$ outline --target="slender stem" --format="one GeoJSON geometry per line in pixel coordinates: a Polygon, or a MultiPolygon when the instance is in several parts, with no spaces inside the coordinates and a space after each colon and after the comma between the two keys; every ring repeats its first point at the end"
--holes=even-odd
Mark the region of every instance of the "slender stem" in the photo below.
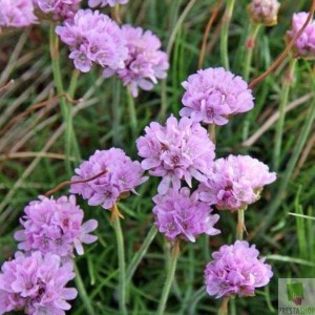
{"type": "Polygon", "coordinates": [[[261,24],[250,24],[250,28],[249,35],[246,41],[246,45],[245,58],[243,76],[246,81],[249,79],[253,54],[256,40],[261,24]]]}
{"type": "Polygon", "coordinates": [[[69,87],[68,92],[70,98],[74,98],[78,80],[80,73],[79,71],[75,69],[73,72],[70,83],[69,87]]]}
{"type": "Polygon", "coordinates": [[[223,23],[222,27],[220,45],[220,50],[221,54],[222,64],[228,71],[230,69],[229,64],[228,47],[228,43],[229,29],[231,20],[233,13],[235,2],[235,0],[227,0],[227,4],[223,19],[223,23]]]}
{"type": "Polygon", "coordinates": [[[144,256],[145,256],[150,245],[154,239],[157,233],[157,230],[155,226],[152,226],[145,239],[139,250],[136,252],[131,261],[127,269],[126,276],[126,281],[127,285],[129,284],[133,276],[144,256]]]}
{"type": "Polygon", "coordinates": [[[59,42],[58,38],[55,33],[55,26],[52,22],[50,29],[50,41],[49,39],[50,46],[50,50],[52,66],[54,81],[57,91],[58,95],[60,95],[60,104],[62,116],[65,124],[65,143],[66,167],[68,174],[72,174],[71,156],[72,143],[75,143],[76,139],[74,134],[72,118],[71,109],[72,111],[71,105],[66,103],[65,93],[63,84],[62,79],[60,63],[59,42]]]}
{"type": "Polygon", "coordinates": [[[236,238],[239,240],[242,240],[244,235],[245,223],[245,210],[243,209],[241,209],[237,211],[238,219],[236,234],[236,238]]]}
{"type": "Polygon", "coordinates": [[[166,279],[163,289],[157,313],[157,315],[164,315],[166,305],[174,277],[176,269],[178,257],[180,252],[179,247],[179,241],[176,241],[173,248],[172,249],[171,256],[169,260],[169,262],[166,279]]]}
{"type": "Polygon", "coordinates": [[[199,290],[194,293],[191,297],[189,305],[190,305],[188,313],[190,315],[196,314],[196,307],[199,301],[206,296],[206,289],[203,285],[199,290]]]}
{"type": "Polygon", "coordinates": [[[126,280],[125,259],[124,240],[120,220],[120,214],[117,205],[115,205],[112,210],[112,224],[115,232],[116,238],[118,258],[119,268],[119,302],[120,314],[122,315],[126,315],[127,313],[126,302],[126,280]]]}
{"type": "Polygon", "coordinates": [[[78,268],[76,264],[74,266],[76,275],[75,280],[76,287],[78,288],[79,294],[81,299],[82,299],[84,306],[86,310],[89,315],[95,315],[95,313],[92,305],[87,293],[83,282],[78,268]]]}
{"type": "Polygon", "coordinates": [[[228,315],[228,305],[230,297],[224,297],[222,301],[221,305],[218,312],[218,315],[228,315]]]}
{"type": "Polygon", "coordinates": [[[128,88],[127,90],[128,106],[129,112],[129,116],[131,124],[132,133],[133,137],[136,137],[137,133],[137,129],[138,123],[137,116],[134,99],[129,90],[128,88]]]}
{"type": "Polygon", "coordinates": [[[215,144],[216,140],[216,125],[214,124],[209,124],[208,127],[208,135],[210,140],[215,144]]]}
{"type": "Polygon", "coordinates": [[[296,59],[292,59],[289,66],[288,71],[285,76],[282,87],[281,93],[281,97],[279,109],[279,118],[276,127],[275,145],[274,150],[273,162],[274,166],[274,170],[277,171],[279,168],[281,156],[281,151],[284,125],[286,112],[286,106],[288,103],[290,89],[294,75],[295,69],[296,59]]]}

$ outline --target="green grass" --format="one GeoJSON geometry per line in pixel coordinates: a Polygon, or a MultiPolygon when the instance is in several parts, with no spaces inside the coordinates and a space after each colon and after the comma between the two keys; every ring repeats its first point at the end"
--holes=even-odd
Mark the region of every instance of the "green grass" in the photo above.
{"type": "MultiPolygon", "coordinates": [[[[277,314],[277,277],[315,277],[315,233],[314,187],[315,173],[313,140],[315,107],[314,98],[310,97],[286,114],[283,127],[274,123],[249,146],[242,146],[243,142],[257,132],[271,116],[277,112],[283,97],[283,80],[287,63],[255,88],[256,107],[251,113],[234,118],[230,124],[217,130],[217,157],[232,153],[251,154],[271,166],[275,163],[279,169],[277,182],[266,188],[260,201],[250,207],[246,212],[246,224],[250,238],[272,265],[275,275],[268,288],[259,290],[254,298],[236,299],[231,302],[231,314],[277,314]],[[281,147],[274,162],[274,147],[280,136],[281,147]]],[[[68,178],[65,158],[67,154],[64,133],[63,117],[54,88],[52,68],[49,51],[49,25],[44,24],[25,31],[5,31],[0,34],[0,87],[14,79],[0,94],[0,261],[10,258],[16,249],[12,234],[19,226],[18,220],[26,204],[68,178]],[[44,106],[29,111],[31,106],[45,101],[44,106]]],[[[96,149],[117,146],[124,148],[132,157],[136,158],[135,140],[150,121],[164,118],[164,113],[177,115],[183,90],[180,83],[190,74],[196,71],[203,32],[210,15],[209,10],[216,1],[200,0],[194,2],[181,0],[130,0],[130,4],[123,8],[123,21],[150,29],[161,37],[164,49],[171,51],[171,65],[167,81],[158,84],[153,92],[141,92],[134,105],[136,116],[130,116],[134,108],[127,93],[117,79],[102,80],[97,70],[79,76],[72,106],[73,124],[82,159],[86,158],[96,149]]],[[[71,314],[119,314],[117,302],[119,273],[115,235],[109,221],[109,213],[98,208],[89,208],[86,203],[81,202],[87,218],[97,218],[100,224],[97,233],[100,241],[86,248],[86,254],[75,259],[81,276],[77,281],[81,295],[74,303],[71,314]]],[[[229,213],[222,213],[219,224],[222,234],[209,240],[202,237],[194,244],[183,245],[169,300],[166,314],[217,314],[219,301],[205,295],[202,290],[204,265],[210,260],[210,254],[221,245],[234,241],[236,218],[229,213]]],[[[168,245],[161,235],[157,234],[135,272],[127,292],[129,314],[140,315],[156,314],[162,287],[165,281],[168,245]]],[[[139,189],[139,193],[122,202],[120,207],[126,216],[123,222],[127,271],[133,269],[129,265],[148,234],[153,224],[151,199],[156,193],[157,179],[152,178],[139,189]]],[[[282,4],[278,25],[267,29],[262,27],[259,31],[250,74],[251,79],[263,72],[284,48],[284,35],[289,26],[292,13],[310,7],[310,1],[285,0],[282,4]]],[[[247,0],[237,0],[228,35],[228,50],[230,69],[242,75],[244,69],[245,52],[244,45],[250,27],[246,9],[247,0]]],[[[312,62],[299,60],[296,65],[296,80],[290,88],[287,105],[314,91],[312,62]]],[[[221,59],[220,36],[216,36],[223,10],[209,35],[210,48],[205,57],[205,66],[221,66],[221,59]]],[[[68,90],[74,68],[67,57],[67,49],[62,46],[61,65],[64,88],[68,90]]],[[[72,147],[71,167],[79,163],[72,147]]],[[[58,194],[67,193],[66,189],[58,194]]]]}

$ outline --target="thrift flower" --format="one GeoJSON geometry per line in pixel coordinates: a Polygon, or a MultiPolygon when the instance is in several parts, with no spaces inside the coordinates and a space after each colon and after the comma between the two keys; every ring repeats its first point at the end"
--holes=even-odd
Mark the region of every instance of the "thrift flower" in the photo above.
{"type": "Polygon", "coordinates": [[[15,237],[17,241],[20,241],[18,248],[27,252],[37,250],[43,253],[52,253],[64,257],[71,257],[75,248],[79,256],[84,253],[82,243],[90,244],[96,241],[98,237],[88,234],[95,230],[98,224],[96,220],[90,220],[84,223],[83,222],[84,215],[83,211],[76,203],[75,196],[70,196],[69,198],[64,196],[56,200],[42,197],[38,200],[31,202],[24,210],[25,214],[20,221],[24,229],[16,232],[15,237]]]}
{"type": "Polygon", "coordinates": [[[89,4],[90,7],[94,8],[98,6],[104,7],[107,6],[107,5],[112,7],[116,5],[117,4],[124,4],[128,3],[128,0],[89,0],[88,4],[89,4]]]}
{"type": "Polygon", "coordinates": [[[113,74],[116,70],[124,68],[124,61],[127,56],[127,49],[125,45],[125,41],[121,35],[121,31],[118,25],[106,15],[103,14],[98,11],[84,10],[79,10],[72,20],[65,21],[63,26],[57,26],[56,32],[60,37],[62,41],[70,47],[71,52],[69,56],[73,61],[76,68],[82,72],[89,72],[94,64],[101,66],[108,75],[113,74]]]}
{"type": "Polygon", "coordinates": [[[72,177],[72,181],[82,181],[86,180],[86,182],[77,184],[72,184],[70,189],[71,193],[80,194],[84,199],[88,200],[88,204],[92,206],[100,205],[105,209],[111,209],[117,202],[121,198],[130,192],[134,192],[135,188],[145,182],[147,178],[143,176],[143,171],[139,162],[137,161],[132,161],[122,149],[112,148],[108,150],[98,150],[90,157],[88,161],[84,161],[75,171],[77,175],[72,177]],[[107,172],[93,180],[87,180],[96,176],[105,171],[107,172]]]}
{"type": "Polygon", "coordinates": [[[200,199],[205,202],[207,202],[211,205],[215,205],[218,209],[234,211],[245,208],[250,204],[254,203],[260,198],[260,194],[264,186],[276,181],[276,175],[274,172],[270,172],[268,166],[254,158],[247,156],[236,156],[230,155],[226,158],[221,158],[215,161],[212,174],[209,176],[208,180],[199,186],[200,199]]]}
{"type": "Polygon", "coordinates": [[[250,246],[247,241],[237,241],[232,245],[224,245],[216,252],[212,253],[213,260],[207,265],[204,273],[206,289],[209,295],[214,296],[218,298],[235,295],[241,296],[251,296],[255,294],[255,289],[265,286],[268,284],[273,275],[270,265],[266,264],[263,259],[259,258],[259,252],[255,247],[255,245],[250,246]]]}
{"type": "Polygon", "coordinates": [[[73,17],[77,11],[78,11],[81,0],[34,0],[37,5],[41,11],[48,14],[52,14],[53,18],[57,20],[60,19],[66,19],[73,18],[73,17]]]}
{"type": "Polygon", "coordinates": [[[182,84],[185,89],[186,90],[182,99],[183,107],[180,112],[180,115],[190,117],[193,121],[208,124],[223,125],[228,123],[230,116],[249,111],[254,107],[252,91],[248,88],[248,84],[239,76],[236,76],[230,72],[222,68],[209,68],[204,70],[200,70],[195,74],[189,76],[187,80],[182,84]]]}
{"type": "Polygon", "coordinates": [[[131,93],[134,97],[138,97],[138,88],[145,90],[151,90],[156,83],[157,85],[157,80],[166,78],[167,70],[169,66],[167,54],[161,50],[161,43],[158,37],[154,35],[151,31],[145,31],[139,27],[136,28],[129,25],[122,26],[122,35],[126,42],[128,50],[128,55],[125,61],[125,67],[117,71],[119,77],[122,81],[124,85],[129,87],[131,93]]]}
{"type": "Polygon", "coordinates": [[[155,176],[162,177],[162,181],[159,185],[158,190],[160,194],[164,194],[170,186],[178,190],[181,185],[181,180],[185,180],[191,188],[192,177],[202,182],[206,180],[207,176],[211,171],[215,154],[215,149],[214,145],[209,138],[206,130],[199,123],[195,123],[190,119],[186,117],[182,118],[178,121],[174,116],[168,118],[165,127],[156,122],[152,122],[149,126],[145,128],[145,135],[137,139],[138,155],[144,159],[141,164],[144,170],[149,170],[150,175],[155,176]]]}
{"type": "MultiPolygon", "coordinates": [[[[303,57],[310,58],[314,58],[315,54],[315,22],[313,19],[306,27],[300,37],[296,40],[295,45],[295,50],[299,57],[303,57]]],[[[289,39],[292,39],[299,31],[303,26],[307,19],[309,13],[303,12],[293,14],[291,30],[287,32],[289,39]]]]}
{"type": "Polygon", "coordinates": [[[36,23],[37,20],[34,14],[33,0],[0,0],[0,27],[9,27],[20,28],[28,26],[32,24],[36,23]]]}
{"type": "Polygon", "coordinates": [[[12,311],[23,311],[27,314],[32,315],[40,315],[44,314],[55,315],[64,315],[66,310],[70,310],[71,306],[67,301],[75,299],[77,294],[76,289],[66,287],[67,283],[75,277],[73,269],[72,263],[61,264],[61,259],[59,256],[49,253],[45,255],[37,251],[31,253],[30,256],[25,255],[20,252],[16,253],[15,258],[4,263],[1,269],[0,278],[0,314],[4,314],[12,311]]]}
{"type": "Polygon", "coordinates": [[[153,198],[155,205],[153,212],[155,216],[156,225],[159,231],[165,235],[170,240],[174,240],[179,237],[183,238],[188,241],[195,242],[197,236],[202,234],[215,235],[220,233],[219,229],[214,228],[214,224],[219,220],[219,214],[211,214],[212,210],[207,203],[199,201],[196,192],[190,195],[190,190],[187,188],[182,188],[179,190],[171,189],[164,195],[158,195],[153,198]]]}
{"type": "Polygon", "coordinates": [[[252,0],[250,4],[248,6],[248,10],[251,17],[255,23],[258,23],[263,24],[267,26],[272,26],[276,24],[277,24],[278,17],[278,13],[280,8],[280,3],[276,0],[252,0]]]}

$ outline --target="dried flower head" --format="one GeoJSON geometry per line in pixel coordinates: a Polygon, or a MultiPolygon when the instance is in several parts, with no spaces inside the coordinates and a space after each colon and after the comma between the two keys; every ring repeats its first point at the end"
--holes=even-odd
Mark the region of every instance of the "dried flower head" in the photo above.
{"type": "Polygon", "coordinates": [[[34,0],[35,3],[41,11],[47,14],[51,14],[53,18],[57,20],[62,19],[66,19],[73,18],[73,17],[77,11],[78,11],[81,0],[34,0]]]}
{"type": "Polygon", "coordinates": [[[159,38],[150,31],[145,31],[139,27],[133,27],[129,25],[124,25],[122,28],[122,35],[125,39],[128,50],[128,55],[125,61],[125,67],[117,71],[118,76],[122,81],[124,85],[129,87],[131,93],[134,97],[138,96],[138,88],[145,90],[151,90],[157,83],[158,79],[162,79],[166,78],[167,70],[169,66],[167,54],[161,50],[161,43],[159,38]]]}
{"type": "Polygon", "coordinates": [[[34,16],[34,11],[33,0],[0,0],[0,27],[7,27],[20,28],[29,26],[37,21],[35,14],[34,16]]]}
{"type": "Polygon", "coordinates": [[[182,238],[189,241],[194,242],[199,235],[203,234],[212,235],[216,235],[220,233],[219,229],[214,228],[215,223],[219,220],[219,214],[211,214],[212,210],[209,205],[198,200],[198,196],[196,193],[190,194],[190,190],[187,188],[182,188],[179,190],[169,189],[167,193],[163,195],[158,195],[153,198],[155,205],[153,212],[155,216],[155,220],[158,230],[165,235],[168,239],[173,241],[177,238],[182,238]]]}
{"type": "Polygon", "coordinates": [[[208,137],[207,130],[198,123],[194,123],[191,119],[185,117],[179,120],[172,116],[168,118],[165,127],[156,122],[152,122],[149,126],[145,128],[145,135],[137,139],[138,155],[144,159],[141,164],[144,170],[148,170],[152,176],[162,177],[162,181],[159,185],[158,190],[160,194],[166,193],[170,186],[178,190],[181,185],[181,180],[185,180],[191,188],[192,177],[200,181],[205,181],[212,168],[213,160],[215,156],[215,149],[214,145],[208,137]]]}
{"type": "Polygon", "coordinates": [[[1,268],[0,279],[0,314],[15,311],[23,311],[27,314],[32,315],[39,315],[43,314],[56,315],[65,315],[65,311],[69,310],[72,306],[66,301],[76,299],[77,291],[73,288],[66,288],[67,283],[75,277],[72,263],[61,264],[61,259],[59,256],[49,253],[45,255],[37,251],[32,253],[28,256],[18,252],[13,260],[5,262],[1,268]]]}
{"type": "Polygon", "coordinates": [[[40,196],[39,200],[33,201],[24,209],[25,214],[20,221],[24,229],[16,232],[15,237],[17,241],[20,241],[19,245],[19,249],[27,252],[37,250],[43,253],[52,253],[64,257],[72,257],[75,248],[78,254],[84,254],[82,243],[86,244],[90,244],[96,241],[98,237],[88,234],[96,229],[97,225],[97,220],[90,220],[84,223],[83,222],[84,215],[83,211],[76,203],[75,196],[70,196],[69,198],[64,196],[55,200],[40,196]]]}
{"type": "MultiPolygon", "coordinates": [[[[300,36],[295,43],[294,50],[298,57],[311,58],[312,60],[315,56],[315,22],[313,19],[306,27],[300,36]]],[[[291,39],[301,30],[308,17],[308,13],[302,12],[293,14],[291,30],[287,31],[288,38],[291,39]]]]}
{"type": "Polygon", "coordinates": [[[102,7],[109,6],[113,7],[114,6],[117,4],[127,4],[128,2],[128,0],[89,0],[88,5],[93,8],[100,6],[102,7]]]}
{"type": "Polygon", "coordinates": [[[280,7],[280,3],[276,0],[252,0],[250,4],[248,6],[248,10],[250,15],[252,19],[255,23],[263,24],[267,26],[272,26],[276,24],[277,24],[278,18],[278,14],[280,7]]]}
{"type": "Polygon", "coordinates": [[[185,89],[186,90],[182,99],[183,107],[180,112],[180,116],[187,116],[196,122],[202,122],[206,124],[224,125],[224,124],[228,123],[230,116],[246,112],[252,109],[254,105],[252,91],[248,88],[248,84],[239,76],[236,76],[223,68],[209,68],[204,70],[200,70],[195,74],[189,76],[187,80],[182,84],[185,89]]]}
{"type": "Polygon", "coordinates": [[[235,295],[242,296],[251,296],[255,294],[255,289],[265,286],[268,284],[273,275],[270,265],[266,264],[263,259],[259,259],[259,252],[255,247],[255,245],[250,246],[247,241],[237,241],[232,245],[224,245],[216,252],[212,253],[213,260],[206,267],[204,275],[207,293],[218,298],[235,295]]]}
{"type": "Polygon", "coordinates": [[[88,204],[94,206],[100,205],[105,209],[111,209],[117,202],[121,198],[126,194],[130,192],[135,192],[135,188],[143,183],[147,178],[143,176],[143,171],[139,162],[137,161],[133,161],[120,149],[112,148],[108,150],[97,151],[90,157],[88,161],[84,161],[75,171],[77,175],[72,178],[73,181],[82,181],[87,180],[86,182],[71,185],[70,192],[81,195],[84,199],[88,200],[88,204]],[[104,174],[92,180],[88,180],[103,172],[105,171],[104,174]]]}
{"type": "Polygon", "coordinates": [[[268,166],[254,158],[247,156],[236,156],[230,155],[226,158],[221,158],[215,161],[212,173],[206,182],[202,183],[199,187],[200,199],[212,205],[214,205],[219,209],[234,211],[241,209],[245,209],[248,205],[257,201],[260,197],[261,192],[264,186],[269,184],[276,180],[276,175],[274,172],[270,172],[268,166]]]}
{"type": "Polygon", "coordinates": [[[56,32],[60,37],[62,41],[70,47],[71,52],[69,56],[74,62],[75,67],[82,72],[89,72],[94,64],[101,66],[107,73],[113,73],[119,69],[124,68],[124,61],[127,56],[127,49],[119,27],[116,23],[107,16],[98,11],[86,10],[79,10],[72,20],[65,21],[63,26],[57,26],[56,32]]]}

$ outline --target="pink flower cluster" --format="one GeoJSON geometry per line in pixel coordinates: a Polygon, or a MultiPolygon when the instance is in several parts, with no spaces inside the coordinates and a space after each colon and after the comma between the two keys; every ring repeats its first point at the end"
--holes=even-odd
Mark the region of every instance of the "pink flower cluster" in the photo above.
{"type": "Polygon", "coordinates": [[[35,3],[39,9],[45,13],[50,14],[52,14],[53,18],[57,20],[62,19],[62,20],[67,19],[73,18],[73,17],[77,11],[78,11],[81,0],[52,0],[54,1],[48,0],[34,0],[35,3]]]}
{"type": "Polygon", "coordinates": [[[34,14],[34,9],[33,0],[0,0],[0,27],[7,27],[20,28],[29,26],[37,22],[37,18],[34,14]]]}
{"type": "Polygon", "coordinates": [[[61,258],[58,256],[50,253],[44,254],[36,250],[29,255],[18,252],[13,260],[5,262],[1,268],[0,279],[0,314],[15,311],[24,311],[25,314],[34,315],[48,314],[51,315],[64,315],[66,310],[69,310],[72,306],[66,301],[75,299],[77,295],[76,289],[66,287],[67,283],[75,277],[72,263],[62,263],[61,258]]]}
{"type": "Polygon", "coordinates": [[[77,175],[73,176],[72,181],[74,182],[71,186],[70,192],[72,193],[81,195],[84,199],[88,200],[88,204],[94,206],[100,205],[105,209],[111,209],[117,202],[121,198],[130,192],[135,192],[135,188],[145,182],[147,178],[143,176],[143,171],[139,162],[133,161],[125,154],[123,150],[115,148],[112,148],[108,150],[98,150],[90,157],[88,161],[84,161],[75,171],[77,175]],[[93,180],[88,180],[95,176],[98,177],[93,180]],[[104,174],[100,176],[96,176],[103,173],[104,171],[104,174]],[[74,183],[78,181],[81,183],[74,183]]]}
{"type": "Polygon", "coordinates": [[[97,228],[97,220],[89,220],[83,224],[83,211],[76,203],[75,197],[71,196],[68,198],[64,196],[56,200],[42,197],[39,200],[33,201],[24,209],[25,215],[20,221],[24,229],[16,232],[15,236],[16,240],[20,242],[18,247],[25,252],[35,251],[38,250],[44,254],[49,253],[55,254],[64,257],[72,257],[74,248],[80,256],[84,253],[82,243],[90,244],[96,241],[98,237],[88,234],[97,228]]]}
{"type": "Polygon", "coordinates": [[[79,10],[72,20],[65,21],[64,25],[56,27],[56,32],[60,37],[62,41],[70,47],[71,52],[69,57],[73,59],[75,67],[82,72],[89,72],[93,65],[99,65],[103,70],[104,77],[109,77],[115,74],[120,78],[125,86],[128,86],[133,96],[138,96],[138,87],[147,90],[151,90],[158,79],[164,79],[169,66],[167,55],[161,49],[161,43],[159,39],[149,31],[143,31],[140,27],[136,28],[129,25],[126,25],[121,28],[112,20],[108,16],[103,14],[98,11],[84,10],[79,10]]]}
{"type": "MultiPolygon", "coordinates": [[[[314,58],[315,56],[315,22],[313,19],[307,26],[295,43],[295,49],[297,54],[301,57],[314,58]]],[[[287,32],[289,39],[292,39],[299,31],[303,26],[307,19],[309,13],[303,12],[293,14],[291,30],[287,32]]]]}
{"type": "Polygon", "coordinates": [[[164,234],[170,240],[174,240],[179,237],[192,242],[195,242],[197,236],[201,234],[216,235],[220,233],[219,229],[214,228],[214,224],[219,220],[219,214],[211,214],[211,210],[207,204],[198,200],[198,194],[195,193],[191,194],[189,188],[182,188],[179,190],[173,189],[169,189],[165,195],[158,195],[153,198],[155,205],[153,209],[153,213],[155,217],[156,224],[160,232],[164,234]]]}
{"type": "Polygon", "coordinates": [[[128,0],[89,0],[88,4],[89,4],[90,7],[94,8],[99,6],[103,7],[107,6],[107,5],[112,7],[116,5],[117,4],[124,4],[128,3],[128,0]]]}
{"type": "Polygon", "coordinates": [[[166,193],[170,186],[178,190],[181,185],[181,180],[184,180],[191,187],[192,177],[200,181],[205,181],[212,168],[213,160],[215,156],[214,145],[209,138],[206,130],[199,124],[186,117],[179,120],[172,116],[167,121],[165,127],[156,122],[152,122],[149,127],[145,127],[145,135],[141,137],[137,140],[138,155],[144,159],[141,164],[144,170],[149,170],[149,173],[154,176],[162,177],[162,181],[159,185],[158,190],[161,194],[166,193]]]}
{"type": "Polygon", "coordinates": [[[254,105],[252,92],[248,87],[247,83],[241,78],[222,68],[209,68],[204,70],[200,70],[195,74],[189,76],[187,80],[183,84],[185,91],[182,102],[184,106],[180,112],[180,115],[190,117],[193,121],[208,124],[223,125],[228,123],[230,116],[246,112],[252,109],[254,105]]]}
{"type": "Polygon", "coordinates": [[[234,295],[243,296],[251,296],[255,294],[255,289],[267,285],[273,275],[270,265],[266,264],[263,259],[259,259],[259,252],[254,245],[250,246],[247,241],[237,241],[232,245],[224,245],[218,250],[220,251],[212,253],[213,260],[207,266],[204,273],[206,288],[208,294],[217,298],[234,295]]]}
{"type": "Polygon", "coordinates": [[[230,155],[226,158],[221,158],[215,161],[214,164],[211,176],[204,182],[199,185],[199,192],[201,200],[210,204],[211,205],[215,205],[217,209],[236,211],[240,209],[246,209],[247,206],[255,202],[260,198],[260,194],[264,186],[270,184],[276,180],[276,175],[274,172],[270,172],[268,166],[261,162],[249,156],[236,156],[230,155]]]}

